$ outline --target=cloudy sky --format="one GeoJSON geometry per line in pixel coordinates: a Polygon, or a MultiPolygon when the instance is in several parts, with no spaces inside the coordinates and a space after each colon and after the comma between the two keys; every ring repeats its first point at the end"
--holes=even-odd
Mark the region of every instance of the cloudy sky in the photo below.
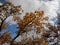
{"type": "MultiPolygon", "coordinates": [[[[32,0],[34,1],[30,0],[25,0],[27,1],[23,0],[17,0],[19,1],[15,0],[14,1],[12,0],[7,0],[15,4],[16,5],[22,5],[22,7],[24,11],[24,12],[21,17],[22,19],[24,15],[26,12],[31,12],[35,10],[44,10],[45,11],[45,15],[47,15],[51,18],[50,19],[56,18],[57,17],[57,13],[56,13],[59,8],[59,0],[32,0]]],[[[55,20],[54,19],[54,21],[55,21],[55,20]]]]}
{"type": "MultiPolygon", "coordinates": [[[[45,11],[45,15],[49,16],[50,18],[50,20],[49,21],[53,23],[58,23],[56,22],[57,20],[56,16],[57,18],[57,13],[55,12],[57,12],[59,8],[60,0],[13,0],[15,1],[11,0],[6,0],[9,1],[15,4],[16,5],[22,5],[22,7],[24,11],[24,12],[21,16],[23,19],[24,14],[29,11],[29,12],[33,12],[35,10],[44,10],[45,11]]],[[[16,27],[17,24],[12,20],[12,17],[9,17],[6,21],[6,22],[8,25],[8,29],[6,29],[13,33],[14,32],[16,32],[18,29],[16,29],[17,25],[16,27]],[[13,28],[14,30],[13,32],[13,28]]],[[[14,36],[12,33],[11,36],[15,37],[17,35],[14,33],[14,36]]],[[[5,0],[0,0],[0,2],[5,2],[5,0]]],[[[2,32],[4,32],[3,30],[2,32]]]]}
{"type": "MultiPolygon", "coordinates": [[[[49,19],[56,18],[57,17],[57,13],[56,13],[59,8],[60,1],[58,0],[32,0],[34,1],[30,0],[25,0],[27,1],[23,0],[17,0],[19,1],[15,0],[14,1],[12,0],[0,0],[0,2],[4,2],[3,3],[7,1],[9,1],[15,4],[16,5],[21,5],[24,11],[24,12],[21,17],[22,19],[24,15],[26,12],[31,12],[35,10],[44,10],[45,11],[45,15],[47,15],[51,18],[49,19]]],[[[7,22],[14,24],[12,23],[16,24],[15,23],[11,21],[13,20],[8,18],[7,21],[7,22]],[[9,22],[9,21],[10,21],[11,22],[9,22]]],[[[10,18],[12,18],[11,16],[10,18]]]]}
{"type": "MultiPolygon", "coordinates": [[[[24,11],[24,12],[21,16],[22,19],[24,15],[26,12],[33,12],[35,10],[44,10],[45,11],[45,15],[49,16],[50,20],[49,21],[53,23],[55,23],[57,21],[56,16],[57,18],[57,13],[56,13],[59,8],[59,0],[32,0],[34,1],[30,0],[17,0],[19,1],[15,0],[14,1],[12,0],[0,0],[0,2],[4,2],[3,3],[7,1],[9,1],[16,5],[22,5],[22,7],[24,11]]],[[[8,25],[8,31],[9,30],[13,30],[11,29],[14,28],[16,31],[16,27],[15,27],[13,26],[14,25],[16,24],[12,19],[12,17],[10,17],[6,20],[7,24],[8,24],[13,27],[10,27],[10,29],[8,25]],[[11,24],[14,24],[13,25],[12,25],[10,25],[11,24]]]]}

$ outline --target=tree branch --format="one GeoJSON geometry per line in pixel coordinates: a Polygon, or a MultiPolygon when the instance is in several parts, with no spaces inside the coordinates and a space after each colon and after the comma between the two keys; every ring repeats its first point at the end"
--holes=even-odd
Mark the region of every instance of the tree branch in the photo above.
{"type": "Polygon", "coordinates": [[[0,27],[0,33],[2,29],[2,26],[4,22],[10,15],[8,16],[3,20],[1,18],[2,21],[0,27]]]}
{"type": "Polygon", "coordinates": [[[3,19],[5,20],[2,20],[0,27],[0,32],[2,30],[2,26],[4,22],[7,18],[3,19]]]}
{"type": "Polygon", "coordinates": [[[34,18],[26,24],[25,23],[25,27],[23,29],[23,30],[19,30],[17,36],[13,39],[12,40],[10,43],[10,45],[13,45],[14,40],[18,37],[19,37],[20,33],[21,33],[25,32],[24,29],[27,25],[33,21],[34,20],[35,20],[36,17],[34,17],[34,18]]]}

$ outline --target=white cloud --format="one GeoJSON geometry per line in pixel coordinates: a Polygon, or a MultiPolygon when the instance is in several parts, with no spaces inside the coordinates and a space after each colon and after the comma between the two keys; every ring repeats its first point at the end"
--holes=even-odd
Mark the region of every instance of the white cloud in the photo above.
{"type": "Polygon", "coordinates": [[[33,0],[17,0],[19,1],[15,0],[14,1],[12,0],[8,0],[10,1],[16,5],[22,5],[23,11],[24,9],[24,14],[22,14],[22,19],[23,17],[26,12],[30,12],[40,8],[40,10],[44,10],[46,15],[48,15],[52,17],[56,17],[57,16],[56,12],[59,6],[58,1],[59,0],[56,0],[48,1],[49,0],[45,1],[35,0],[31,1],[33,0]]]}
{"type": "Polygon", "coordinates": [[[16,5],[21,5],[24,11],[23,15],[22,13],[22,19],[23,17],[24,16],[26,12],[31,12],[39,8],[40,6],[40,2],[37,0],[17,0],[19,1],[15,0],[14,1],[12,0],[8,0],[10,1],[16,5]]]}
{"type": "Polygon", "coordinates": [[[54,18],[57,19],[57,13],[56,13],[59,8],[59,4],[58,0],[53,0],[51,1],[42,1],[43,5],[42,5],[41,9],[45,11],[45,15],[49,16],[49,20],[52,24],[53,21],[53,25],[57,20],[53,20],[54,18]]]}
{"type": "Polygon", "coordinates": [[[16,5],[22,5],[22,9],[23,7],[24,11],[29,12],[27,11],[32,11],[39,7],[40,6],[40,2],[37,0],[17,0],[19,1],[16,0],[12,1],[14,0],[9,0],[16,5]]]}
{"type": "Polygon", "coordinates": [[[6,23],[11,24],[9,25],[15,24],[17,23],[13,20],[13,16],[11,16],[6,19],[6,23]]]}

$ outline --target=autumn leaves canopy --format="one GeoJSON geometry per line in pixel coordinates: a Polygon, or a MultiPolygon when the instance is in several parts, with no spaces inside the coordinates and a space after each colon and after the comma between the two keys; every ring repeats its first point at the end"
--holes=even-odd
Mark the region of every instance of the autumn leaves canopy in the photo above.
{"type": "MultiPolygon", "coordinates": [[[[36,30],[36,34],[40,33],[42,29],[43,33],[42,35],[43,35],[47,32],[43,29],[45,28],[44,25],[48,25],[48,20],[49,18],[44,16],[44,11],[39,11],[37,10],[33,12],[28,13],[30,12],[27,12],[23,18],[23,20],[19,18],[21,17],[16,16],[13,16],[14,21],[17,21],[17,23],[19,27],[20,32],[18,33],[22,34],[26,32],[26,33],[32,30],[36,30]],[[36,28],[32,29],[33,25],[35,27],[36,28]]],[[[42,43],[43,43],[45,44],[43,45],[47,45],[47,43],[43,41],[45,41],[45,39],[44,38],[40,38],[40,41],[38,38],[37,40],[42,43]]],[[[32,39],[31,42],[33,41],[32,39]]],[[[26,41],[26,40],[25,39],[25,41],[26,41]]]]}
{"type": "MultiPolygon", "coordinates": [[[[37,10],[33,12],[27,12],[23,18],[22,20],[18,15],[22,15],[21,14],[22,9],[21,6],[14,6],[12,3],[8,2],[7,2],[5,6],[4,4],[4,6],[0,8],[0,33],[3,28],[6,29],[7,27],[7,23],[6,25],[5,21],[9,16],[13,16],[13,20],[17,22],[19,30],[16,37],[13,39],[11,37],[9,32],[6,32],[2,35],[0,35],[0,42],[1,44],[6,42],[11,41],[13,42],[17,37],[23,33],[27,32],[26,33],[29,31],[34,30],[36,30],[37,35],[39,33],[41,32],[39,31],[43,31],[43,34],[42,35],[46,34],[45,27],[47,24],[48,26],[48,21],[49,17],[47,17],[44,15],[44,11],[41,11],[37,10]],[[34,26],[34,29],[31,28],[34,26]],[[3,37],[3,38],[2,39],[2,37],[3,37]]],[[[43,37],[37,40],[40,42],[45,44],[43,45],[47,45],[47,43],[46,43],[44,38],[43,37]]],[[[34,40],[29,40],[31,42],[34,40]]],[[[13,43],[11,44],[13,45],[13,43]]],[[[23,12],[22,11],[22,13],[23,13],[23,12]]]]}

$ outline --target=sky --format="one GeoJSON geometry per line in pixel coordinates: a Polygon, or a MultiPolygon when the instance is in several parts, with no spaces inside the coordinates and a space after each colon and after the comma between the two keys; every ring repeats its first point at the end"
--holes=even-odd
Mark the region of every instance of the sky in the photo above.
{"type": "Polygon", "coordinates": [[[25,0],[27,1],[23,0],[17,0],[19,1],[13,0],[15,1],[11,0],[10,1],[16,5],[20,5],[21,4],[24,11],[24,12],[21,17],[22,19],[24,15],[24,14],[29,11],[30,12],[34,11],[35,10],[44,10],[45,11],[45,15],[49,15],[50,17],[51,20],[54,16],[54,18],[57,17],[57,13],[56,12],[59,6],[59,1],[57,0],[32,0],[34,1],[30,0],[25,0]]]}
{"type": "MultiPolygon", "coordinates": [[[[14,0],[9,0],[16,5],[20,5],[21,3],[23,10],[24,8],[24,12],[21,16],[22,19],[24,15],[24,14],[29,11],[29,12],[33,12],[35,10],[44,10],[45,11],[45,15],[49,16],[50,17],[49,20],[51,22],[54,24],[58,23],[57,22],[57,18],[55,17],[57,17],[57,13],[56,12],[58,11],[59,7],[59,0],[17,0],[19,1],[16,0],[12,1],[14,0]]],[[[10,31],[12,34],[11,35],[13,39],[16,35],[16,33],[13,33],[19,30],[15,27],[17,27],[16,21],[15,23],[12,19],[14,18],[11,17],[7,19],[6,22],[8,25],[7,31],[10,31]]],[[[5,2],[5,0],[0,0],[0,2],[5,2]]],[[[4,32],[3,30],[2,32],[4,32]]]]}

